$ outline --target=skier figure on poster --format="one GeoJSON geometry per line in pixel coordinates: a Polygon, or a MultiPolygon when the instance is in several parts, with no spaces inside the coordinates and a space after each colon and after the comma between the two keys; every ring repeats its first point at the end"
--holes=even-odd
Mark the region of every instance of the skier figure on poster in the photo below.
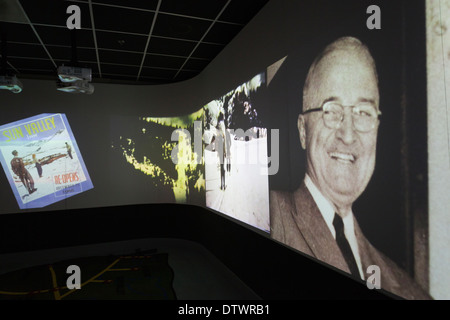
{"type": "Polygon", "coordinates": [[[66,143],[67,152],[70,158],[73,159],[72,153],[72,149],[70,145],[66,142],[65,145],[66,143]]]}
{"type": "Polygon", "coordinates": [[[31,175],[27,169],[26,169],[22,158],[18,157],[18,153],[15,149],[12,153],[14,157],[11,161],[11,168],[14,173],[18,176],[23,184],[27,189],[30,195],[37,190],[34,186],[34,181],[31,175]]]}
{"type": "Polygon", "coordinates": [[[40,160],[37,159],[35,154],[33,154],[32,156],[33,160],[34,165],[35,164],[39,177],[42,178],[42,171],[43,173],[41,162],[40,164],[40,160]]]}

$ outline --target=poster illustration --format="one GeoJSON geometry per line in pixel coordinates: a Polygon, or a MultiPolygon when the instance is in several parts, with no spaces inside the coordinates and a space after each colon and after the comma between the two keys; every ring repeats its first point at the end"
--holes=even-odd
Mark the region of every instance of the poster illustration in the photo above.
{"type": "Polygon", "coordinates": [[[41,114],[28,118],[0,126],[0,161],[15,196],[20,209],[40,208],[62,200],[93,188],[93,186],[65,114],[41,114]]]}

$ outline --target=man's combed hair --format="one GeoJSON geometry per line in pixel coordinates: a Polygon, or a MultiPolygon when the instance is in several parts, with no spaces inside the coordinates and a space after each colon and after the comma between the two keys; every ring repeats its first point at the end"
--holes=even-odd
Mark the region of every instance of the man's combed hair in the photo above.
{"type": "Polygon", "coordinates": [[[353,37],[341,37],[330,44],[316,57],[309,69],[305,82],[303,90],[303,112],[311,108],[310,104],[310,100],[314,97],[316,91],[313,82],[314,77],[317,68],[321,61],[327,56],[333,53],[333,52],[341,50],[354,51],[363,55],[366,57],[374,73],[377,84],[378,84],[378,76],[375,62],[367,46],[358,39],[353,37]]]}

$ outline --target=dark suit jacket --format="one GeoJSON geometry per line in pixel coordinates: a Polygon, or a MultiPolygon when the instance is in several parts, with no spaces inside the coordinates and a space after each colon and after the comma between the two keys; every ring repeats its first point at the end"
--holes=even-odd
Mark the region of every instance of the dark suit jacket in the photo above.
{"type": "MultiPolygon", "coordinates": [[[[272,191],[270,197],[271,237],[291,247],[314,257],[345,272],[350,273],[349,269],[336,242],[306,185],[304,183],[293,193],[278,191],[272,191]]],[[[373,247],[365,237],[355,218],[355,235],[357,240],[363,271],[365,273],[369,265],[376,265],[380,267],[381,283],[381,288],[405,299],[430,299],[431,297],[427,294],[402,270],[396,264],[373,247]]]]}

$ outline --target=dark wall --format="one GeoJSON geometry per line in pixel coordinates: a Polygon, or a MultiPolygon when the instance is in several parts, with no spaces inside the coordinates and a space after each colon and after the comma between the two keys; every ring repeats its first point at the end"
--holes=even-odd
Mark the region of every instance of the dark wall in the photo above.
{"type": "Polygon", "coordinates": [[[319,262],[271,240],[256,230],[250,230],[236,222],[203,208],[187,205],[152,204],[89,209],[79,209],[42,213],[38,215],[29,213],[24,216],[14,215],[3,216],[0,226],[0,254],[84,245],[144,238],[174,238],[194,241],[204,246],[262,298],[268,299],[399,299],[385,291],[369,290],[363,282],[357,282],[341,272],[323,265],[319,262]]]}

